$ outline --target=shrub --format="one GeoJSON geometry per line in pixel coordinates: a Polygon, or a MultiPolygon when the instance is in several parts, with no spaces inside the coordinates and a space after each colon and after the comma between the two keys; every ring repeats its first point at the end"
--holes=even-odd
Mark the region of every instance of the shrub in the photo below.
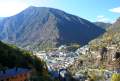
{"type": "Polygon", "coordinates": [[[120,81],[120,74],[113,74],[112,76],[112,80],[110,81],[120,81]]]}

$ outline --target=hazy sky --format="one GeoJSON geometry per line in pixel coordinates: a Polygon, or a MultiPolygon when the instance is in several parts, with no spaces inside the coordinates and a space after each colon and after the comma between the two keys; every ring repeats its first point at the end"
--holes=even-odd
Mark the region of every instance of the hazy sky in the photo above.
{"type": "Polygon", "coordinates": [[[109,22],[113,22],[115,20],[119,17],[120,17],[120,0],[0,0],[0,17],[5,17],[14,15],[20,12],[26,8],[30,6],[35,6],[46,7],[50,7],[55,8],[66,11],[67,12],[78,16],[89,20],[92,21],[98,21],[109,22]]]}

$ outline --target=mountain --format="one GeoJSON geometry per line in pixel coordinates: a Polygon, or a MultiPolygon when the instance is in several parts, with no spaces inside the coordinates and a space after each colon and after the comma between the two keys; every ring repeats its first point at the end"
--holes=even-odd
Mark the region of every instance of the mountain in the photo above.
{"type": "Polygon", "coordinates": [[[114,24],[110,26],[108,30],[111,31],[116,32],[120,32],[120,17],[119,17],[114,24]]]}
{"type": "Polygon", "coordinates": [[[118,48],[120,48],[120,18],[118,18],[115,23],[114,23],[108,28],[106,33],[103,34],[103,35],[96,39],[90,42],[90,44],[95,45],[99,47],[103,47],[104,45],[104,47],[112,45],[117,45],[118,48]]]}
{"type": "Polygon", "coordinates": [[[104,29],[108,29],[112,24],[110,23],[98,22],[94,22],[94,24],[104,29]]]}
{"type": "Polygon", "coordinates": [[[0,17],[0,23],[4,18],[6,17],[0,17]]]}
{"type": "Polygon", "coordinates": [[[0,17],[0,24],[1,22],[4,18],[5,17],[0,17]]]}
{"type": "Polygon", "coordinates": [[[79,43],[77,44],[83,45],[87,44],[90,41],[99,36],[105,32],[105,30],[84,19],[78,17],[67,13],[63,11],[57,9],[42,7],[33,7],[33,6],[26,9],[20,13],[14,16],[6,18],[1,22],[0,27],[0,40],[4,41],[4,42],[16,44],[18,46],[30,49],[41,49],[55,47],[64,44],[79,43]]]}

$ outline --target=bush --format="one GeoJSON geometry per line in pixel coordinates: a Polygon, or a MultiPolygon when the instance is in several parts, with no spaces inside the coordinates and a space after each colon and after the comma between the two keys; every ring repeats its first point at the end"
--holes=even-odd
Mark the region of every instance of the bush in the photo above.
{"type": "Polygon", "coordinates": [[[120,81],[120,74],[113,74],[112,76],[112,80],[110,81],[120,81]]]}

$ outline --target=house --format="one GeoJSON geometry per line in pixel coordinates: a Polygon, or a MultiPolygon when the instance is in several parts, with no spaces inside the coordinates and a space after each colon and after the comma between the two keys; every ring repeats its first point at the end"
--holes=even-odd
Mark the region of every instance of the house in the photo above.
{"type": "Polygon", "coordinates": [[[84,54],[84,55],[88,53],[90,50],[89,46],[87,45],[82,47],[78,49],[77,49],[76,53],[79,55],[80,54],[84,54]]]}
{"type": "Polygon", "coordinates": [[[22,68],[12,68],[14,69],[3,70],[5,71],[0,71],[0,81],[28,81],[31,75],[31,70],[30,69],[22,68]]]}

